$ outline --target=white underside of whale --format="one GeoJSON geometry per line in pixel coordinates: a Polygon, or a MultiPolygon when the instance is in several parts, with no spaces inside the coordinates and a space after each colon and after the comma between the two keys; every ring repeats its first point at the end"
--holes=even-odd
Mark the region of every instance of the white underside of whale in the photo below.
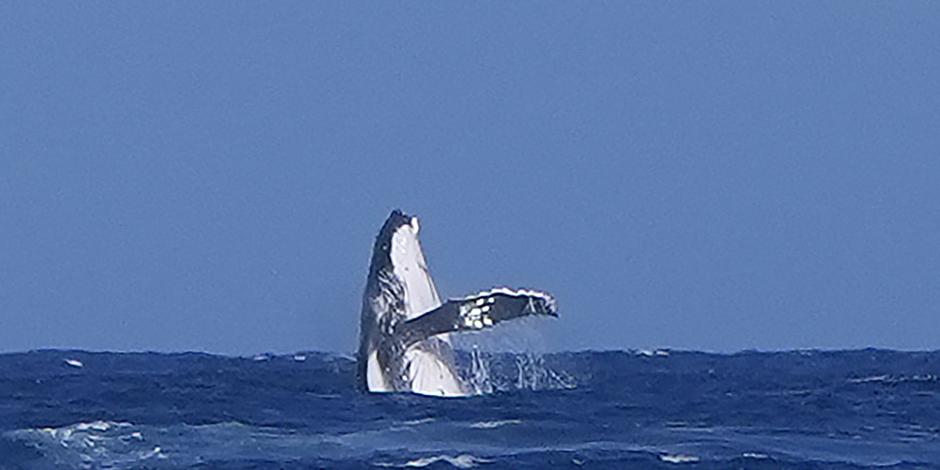
{"type": "MultiPolygon", "coordinates": [[[[417,236],[418,226],[416,217],[410,225],[404,225],[397,230],[392,238],[391,259],[395,274],[404,288],[405,315],[407,320],[413,319],[442,305],[440,298],[430,274],[417,236]]],[[[463,396],[467,394],[460,380],[446,363],[433,351],[434,347],[426,347],[426,341],[438,341],[446,344],[436,346],[450,348],[450,337],[445,334],[411,346],[405,352],[404,357],[408,366],[404,372],[411,385],[411,391],[418,394],[438,396],[463,396]]],[[[367,382],[369,390],[375,392],[390,392],[395,391],[385,378],[379,366],[377,355],[375,352],[369,355],[367,367],[367,382]]]]}

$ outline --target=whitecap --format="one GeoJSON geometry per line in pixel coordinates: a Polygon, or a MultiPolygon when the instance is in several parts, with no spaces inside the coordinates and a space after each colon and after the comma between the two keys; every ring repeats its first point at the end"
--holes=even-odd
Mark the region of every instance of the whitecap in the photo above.
{"type": "Polygon", "coordinates": [[[144,460],[149,459],[154,457],[161,458],[166,458],[162,453],[162,449],[158,446],[150,451],[140,454],[139,459],[144,460]]]}
{"type": "Polygon", "coordinates": [[[523,421],[516,419],[509,419],[505,420],[483,421],[474,423],[469,426],[470,428],[479,429],[492,429],[508,425],[512,425],[521,424],[523,421]]]}
{"type": "Polygon", "coordinates": [[[880,382],[889,381],[889,375],[879,375],[877,376],[873,376],[858,378],[849,379],[848,382],[857,384],[859,383],[880,382]]]}
{"type": "Polygon", "coordinates": [[[106,432],[114,428],[122,428],[132,426],[132,423],[96,420],[91,422],[80,422],[72,425],[55,428],[42,428],[38,431],[57,439],[69,439],[75,432],[87,432],[91,431],[106,432]]]}
{"type": "Polygon", "coordinates": [[[690,455],[680,454],[664,454],[659,456],[662,461],[669,463],[679,464],[684,463],[694,463],[700,460],[698,457],[690,455]]]}
{"type": "Polygon", "coordinates": [[[670,351],[666,349],[657,349],[653,350],[641,349],[635,351],[635,355],[639,356],[648,357],[670,357],[670,351]]]}
{"type": "Polygon", "coordinates": [[[85,366],[84,365],[80,360],[67,358],[64,361],[68,366],[76,368],[82,368],[85,366]]]}
{"type": "Polygon", "coordinates": [[[437,462],[443,461],[455,467],[464,469],[475,467],[482,463],[487,463],[492,462],[492,460],[480,458],[467,454],[462,454],[455,456],[443,455],[420,458],[406,462],[402,467],[411,468],[421,468],[426,467],[437,462]]]}
{"type": "Polygon", "coordinates": [[[414,420],[404,421],[402,424],[409,426],[411,426],[425,424],[436,421],[435,420],[435,418],[429,417],[425,417],[427,418],[423,418],[414,420]]]}
{"type": "Polygon", "coordinates": [[[132,423],[115,421],[96,420],[58,427],[32,428],[9,431],[3,434],[4,437],[23,442],[32,447],[39,449],[49,460],[57,463],[57,467],[71,468],[86,467],[93,462],[96,468],[135,468],[135,463],[143,459],[157,458],[166,459],[159,448],[152,445],[146,446],[144,437],[132,423]]]}

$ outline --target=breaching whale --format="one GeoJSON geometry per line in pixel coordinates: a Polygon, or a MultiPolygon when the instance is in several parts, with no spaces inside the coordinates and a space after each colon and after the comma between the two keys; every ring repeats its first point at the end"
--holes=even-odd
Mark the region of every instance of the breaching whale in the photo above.
{"type": "Polygon", "coordinates": [[[501,322],[531,315],[557,316],[556,302],[552,296],[544,292],[521,289],[497,288],[442,302],[430,274],[418,239],[419,223],[417,218],[395,209],[382,227],[375,241],[362,307],[360,325],[360,342],[357,359],[357,381],[360,389],[371,392],[408,392],[438,396],[465,396],[474,392],[461,378],[456,369],[449,333],[485,330],[501,322]]]}

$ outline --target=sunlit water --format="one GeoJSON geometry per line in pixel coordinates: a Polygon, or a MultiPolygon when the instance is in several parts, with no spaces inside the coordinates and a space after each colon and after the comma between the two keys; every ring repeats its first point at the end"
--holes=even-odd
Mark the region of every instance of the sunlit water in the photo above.
{"type": "Polygon", "coordinates": [[[462,371],[485,394],[461,399],[440,399],[407,395],[366,395],[356,392],[352,357],[318,353],[239,358],[198,354],[129,354],[47,351],[0,355],[0,468],[531,468],[940,468],[940,353],[863,350],[838,352],[807,351],[724,355],[669,351],[563,353],[550,355],[462,353],[462,371]]]}

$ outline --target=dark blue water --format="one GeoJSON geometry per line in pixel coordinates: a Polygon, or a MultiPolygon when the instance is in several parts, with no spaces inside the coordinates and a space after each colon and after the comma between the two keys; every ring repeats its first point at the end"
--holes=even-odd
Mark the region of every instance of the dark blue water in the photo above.
{"type": "Polygon", "coordinates": [[[196,354],[130,354],[48,351],[0,355],[0,468],[566,468],[940,468],[940,353],[864,350],[835,352],[808,351],[719,355],[690,352],[607,352],[486,356],[487,384],[493,393],[463,399],[439,399],[407,395],[362,395],[354,390],[354,365],[350,357],[318,353],[271,357],[241,358],[196,354]]]}

